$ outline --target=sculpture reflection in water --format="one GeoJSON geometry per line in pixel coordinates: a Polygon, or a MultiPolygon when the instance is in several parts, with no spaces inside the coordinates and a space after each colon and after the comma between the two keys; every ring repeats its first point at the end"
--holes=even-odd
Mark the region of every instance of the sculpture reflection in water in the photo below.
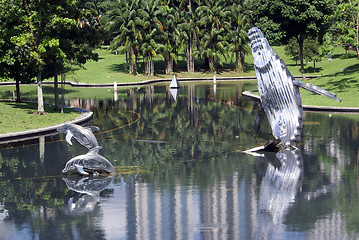
{"type": "Polygon", "coordinates": [[[323,95],[338,101],[342,101],[336,95],[315,85],[308,83],[307,84],[295,79],[290,73],[284,62],[274,51],[270,46],[267,40],[259,29],[255,27],[249,30],[248,34],[253,55],[254,66],[257,79],[258,88],[260,99],[260,104],[258,114],[255,123],[255,134],[259,129],[265,113],[269,121],[275,141],[267,147],[274,145],[289,146],[298,141],[301,135],[303,124],[303,113],[301,96],[299,91],[299,87],[317,94],[323,95]]]}
{"type": "Polygon", "coordinates": [[[261,155],[257,155],[258,160],[262,161],[263,157],[270,162],[261,183],[258,206],[258,228],[256,232],[256,239],[268,239],[274,237],[274,235],[279,234],[285,230],[284,222],[286,214],[290,208],[295,202],[297,195],[300,190],[302,185],[303,167],[303,160],[300,151],[287,148],[277,153],[268,152],[261,155]]]}
{"type": "Polygon", "coordinates": [[[62,178],[65,183],[69,189],[79,194],[75,196],[70,198],[66,207],[65,206],[65,211],[74,214],[81,214],[87,212],[93,212],[98,205],[99,199],[99,194],[104,190],[112,183],[114,176],[110,176],[104,177],[105,176],[93,177],[70,176],[62,178]]]}

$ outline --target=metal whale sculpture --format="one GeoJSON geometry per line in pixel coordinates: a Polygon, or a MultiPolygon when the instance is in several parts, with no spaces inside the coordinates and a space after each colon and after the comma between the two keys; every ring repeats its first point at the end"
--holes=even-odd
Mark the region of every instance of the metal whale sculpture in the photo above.
{"type": "Polygon", "coordinates": [[[69,160],[62,171],[63,174],[67,173],[76,172],[82,175],[89,175],[91,172],[95,175],[99,173],[115,174],[117,172],[116,171],[113,166],[107,159],[97,153],[102,148],[100,145],[89,150],[90,151],[86,154],[75,157],[69,160]]]}
{"type": "Polygon", "coordinates": [[[318,94],[331,98],[340,102],[341,100],[334,94],[326,90],[312,84],[299,81],[294,79],[287,68],[284,62],[274,51],[270,46],[267,40],[263,35],[260,29],[254,27],[249,30],[248,34],[253,55],[254,66],[256,75],[258,88],[260,99],[260,104],[258,114],[255,123],[255,131],[258,131],[264,114],[260,113],[264,111],[269,121],[273,135],[277,141],[273,143],[287,146],[291,145],[300,139],[303,126],[303,112],[301,94],[300,96],[299,87],[318,94]]]}
{"type": "Polygon", "coordinates": [[[57,131],[64,133],[66,133],[66,141],[71,145],[72,145],[71,138],[73,137],[82,145],[89,149],[91,149],[98,146],[98,143],[96,138],[93,133],[94,131],[98,131],[100,129],[99,128],[95,126],[83,127],[78,125],[72,124],[64,124],[64,125],[57,129],[57,131]]]}

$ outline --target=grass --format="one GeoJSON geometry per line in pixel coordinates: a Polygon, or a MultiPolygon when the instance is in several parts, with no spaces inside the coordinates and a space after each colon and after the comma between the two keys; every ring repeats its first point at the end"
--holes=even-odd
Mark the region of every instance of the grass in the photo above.
{"type": "Polygon", "coordinates": [[[37,109],[37,103],[17,103],[13,102],[1,101],[0,104],[0,134],[14,132],[26,131],[27,130],[41,128],[41,127],[55,125],[67,121],[72,120],[79,116],[78,112],[68,109],[64,109],[64,113],[61,114],[53,110],[55,108],[52,106],[45,106],[45,110],[47,114],[42,116],[33,114],[37,109]]]}
{"type": "MultiPolygon", "coordinates": [[[[107,47],[103,47],[95,51],[99,54],[99,60],[96,62],[92,61],[85,64],[84,68],[76,71],[68,75],[66,80],[88,83],[112,83],[116,81],[117,83],[139,82],[151,79],[171,79],[173,75],[168,75],[164,74],[164,62],[162,57],[157,57],[155,61],[155,67],[156,75],[150,77],[144,74],[144,65],[142,57],[138,60],[138,67],[139,75],[132,75],[125,73],[126,65],[125,55],[118,55],[114,52],[107,51],[107,47]]],[[[196,61],[196,66],[199,67],[199,71],[194,73],[186,73],[186,64],[184,56],[180,54],[178,61],[178,71],[174,72],[179,78],[192,78],[213,77],[213,73],[203,70],[201,61],[196,61]]],[[[226,64],[219,74],[219,75],[224,77],[241,76],[254,76],[253,62],[246,64],[246,73],[240,74],[233,71],[234,63],[226,64]]]]}

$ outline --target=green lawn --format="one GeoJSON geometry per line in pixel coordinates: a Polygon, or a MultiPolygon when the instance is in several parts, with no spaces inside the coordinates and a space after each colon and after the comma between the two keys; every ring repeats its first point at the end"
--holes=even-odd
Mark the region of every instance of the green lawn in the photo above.
{"type": "Polygon", "coordinates": [[[37,109],[37,103],[18,103],[12,102],[0,101],[0,134],[14,132],[24,131],[41,127],[55,125],[63,122],[72,120],[81,115],[73,110],[65,109],[63,114],[53,111],[54,107],[45,105],[45,110],[47,114],[42,116],[33,114],[37,109]]]}

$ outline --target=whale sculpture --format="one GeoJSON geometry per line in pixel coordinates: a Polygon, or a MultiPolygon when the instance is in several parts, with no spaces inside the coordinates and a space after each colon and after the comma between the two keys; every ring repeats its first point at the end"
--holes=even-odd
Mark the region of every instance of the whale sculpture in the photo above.
{"type": "Polygon", "coordinates": [[[75,157],[69,160],[62,171],[62,173],[67,173],[76,172],[82,175],[90,175],[90,173],[96,175],[99,173],[115,174],[116,172],[113,166],[107,159],[97,153],[102,148],[100,145],[89,150],[90,151],[86,154],[75,157]]]}
{"type": "Polygon", "coordinates": [[[57,131],[64,133],[66,133],[66,141],[71,145],[72,145],[71,138],[73,137],[82,145],[89,149],[91,149],[98,146],[98,143],[96,138],[93,133],[94,131],[98,131],[100,129],[99,128],[95,126],[83,127],[78,125],[72,124],[64,124],[64,125],[57,129],[57,131]]]}
{"type": "Polygon", "coordinates": [[[263,110],[269,121],[273,135],[277,141],[273,142],[282,146],[288,146],[293,144],[300,139],[303,126],[303,113],[301,97],[298,86],[314,93],[323,95],[338,101],[342,101],[336,95],[326,90],[312,84],[308,83],[307,84],[295,79],[290,73],[284,62],[274,51],[270,46],[267,40],[263,35],[260,29],[254,27],[249,30],[248,34],[253,55],[254,66],[256,75],[258,88],[260,99],[260,104],[258,114],[255,123],[255,131],[259,130],[263,115],[263,110]]]}

